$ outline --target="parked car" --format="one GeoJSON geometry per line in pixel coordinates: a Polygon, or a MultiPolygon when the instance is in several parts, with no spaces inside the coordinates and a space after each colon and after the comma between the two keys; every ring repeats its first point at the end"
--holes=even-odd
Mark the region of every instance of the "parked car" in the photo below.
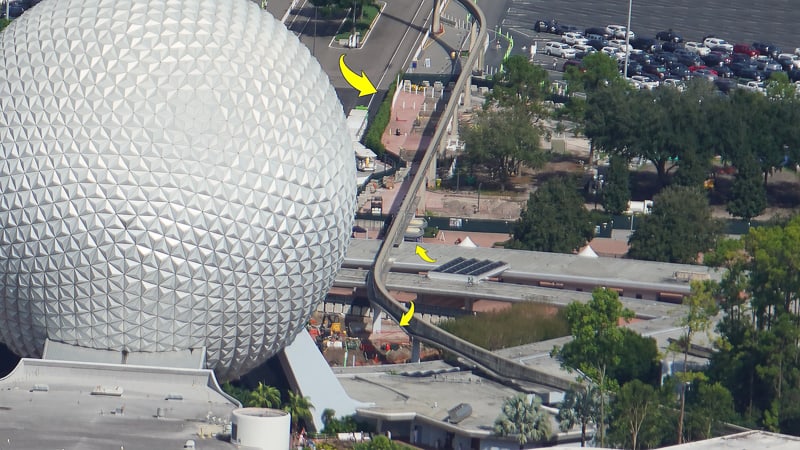
{"type": "Polygon", "coordinates": [[[689,41],[684,43],[684,48],[689,51],[695,54],[700,56],[704,56],[710,54],[711,50],[706,46],[702,43],[693,41],[689,41]]]}
{"type": "Polygon", "coordinates": [[[719,77],[728,78],[730,78],[734,76],[732,69],[729,66],[725,65],[721,65],[723,66],[716,67],[713,69],[717,71],[719,77]]]}
{"type": "Polygon", "coordinates": [[[665,78],[668,74],[667,68],[665,66],[657,64],[645,64],[643,68],[644,73],[652,75],[660,80],[665,78]]]}
{"type": "Polygon", "coordinates": [[[704,62],[699,56],[695,55],[691,55],[684,57],[680,57],[679,62],[689,67],[698,66],[705,66],[704,62]]]}
{"type": "MultiPolygon", "coordinates": [[[[753,80],[758,81],[762,81],[767,78],[766,74],[762,71],[761,71],[756,68],[747,67],[740,70],[736,75],[741,78],[753,80]]],[[[735,71],[736,70],[732,68],[735,71]]]]}
{"type": "Polygon", "coordinates": [[[616,25],[612,24],[606,26],[606,32],[611,35],[619,39],[627,39],[631,40],[635,38],[635,32],[627,30],[627,27],[623,25],[616,25]]]}
{"type": "Polygon", "coordinates": [[[592,39],[589,35],[594,35],[599,36],[606,40],[615,36],[607,32],[605,28],[601,27],[590,27],[585,30],[585,36],[590,39],[592,39]]]}
{"type": "Polygon", "coordinates": [[[678,49],[683,49],[684,47],[683,41],[679,43],[677,42],[670,41],[666,41],[661,43],[661,50],[665,52],[674,52],[678,49]]]}
{"type": "Polygon", "coordinates": [[[755,56],[759,55],[759,51],[752,46],[748,44],[739,43],[741,44],[735,44],[733,47],[732,53],[739,54],[745,54],[751,57],[755,57],[755,56]]]}
{"type": "Polygon", "coordinates": [[[794,54],[786,53],[782,53],[778,55],[778,62],[783,66],[784,70],[789,70],[792,68],[800,68],[800,56],[794,54]]]}
{"type": "Polygon", "coordinates": [[[638,83],[644,88],[652,90],[659,86],[660,83],[646,76],[642,75],[635,75],[630,77],[630,79],[638,83]]]}
{"type": "Polygon", "coordinates": [[[623,52],[619,51],[619,49],[614,47],[607,46],[600,49],[600,52],[604,53],[610,57],[617,60],[621,60],[624,59],[625,55],[623,52]]]}
{"type": "Polygon", "coordinates": [[[624,52],[630,50],[630,46],[625,40],[621,39],[613,39],[608,41],[608,46],[614,47],[619,49],[624,52]]]}
{"type": "Polygon", "coordinates": [[[604,39],[592,39],[590,36],[588,43],[588,45],[594,48],[598,51],[599,51],[604,47],[608,46],[608,40],[604,39]]]}
{"type": "Polygon", "coordinates": [[[671,63],[677,63],[679,58],[675,54],[671,52],[658,52],[654,54],[652,59],[657,62],[661,63],[665,65],[669,65],[671,63]]]}
{"type": "Polygon", "coordinates": [[[552,19],[548,20],[537,20],[534,25],[534,31],[541,33],[561,34],[561,28],[556,19],[552,19]]]}
{"type": "MultiPolygon", "coordinates": [[[[630,77],[634,75],[641,75],[644,73],[642,64],[636,61],[629,61],[627,70],[626,77],[630,77]]],[[[624,61],[620,61],[620,72],[624,71],[624,61]]]]}
{"type": "Polygon", "coordinates": [[[574,69],[580,71],[585,71],[580,60],[574,59],[570,59],[565,61],[562,67],[562,71],[565,72],[571,67],[572,67],[576,68],[574,69]]]}
{"type": "Polygon", "coordinates": [[[687,66],[683,64],[679,63],[674,63],[668,67],[668,75],[685,80],[691,78],[691,72],[687,66]]]}
{"type": "Polygon", "coordinates": [[[711,37],[704,39],[703,44],[710,49],[715,48],[720,48],[724,49],[729,52],[733,52],[733,45],[729,43],[725,40],[720,38],[714,37],[711,37]]]}
{"type": "Polygon", "coordinates": [[[705,79],[709,81],[715,81],[718,77],[717,72],[711,69],[705,68],[701,68],[703,69],[698,69],[692,72],[692,78],[701,78],[705,79]]]}
{"type": "Polygon", "coordinates": [[[756,65],[758,69],[764,71],[768,77],[771,72],[782,71],[783,69],[782,65],[776,61],[771,58],[762,55],[757,58],[756,65]]]}
{"type": "Polygon", "coordinates": [[[682,92],[686,89],[686,85],[682,80],[675,78],[668,78],[664,80],[663,79],[662,85],[667,86],[673,87],[677,89],[682,92]]]}
{"type": "Polygon", "coordinates": [[[663,41],[667,41],[677,43],[683,42],[683,37],[678,34],[671,29],[665,31],[661,31],[656,34],[656,39],[663,41]]]}
{"type": "Polygon", "coordinates": [[[545,54],[551,56],[555,56],[569,59],[574,58],[576,54],[576,50],[567,44],[562,42],[550,41],[545,44],[545,54]]]}
{"type": "Polygon", "coordinates": [[[730,58],[728,58],[726,63],[726,58],[717,52],[712,52],[707,55],[702,57],[701,58],[707,66],[711,67],[715,67],[722,66],[726,64],[731,62],[730,58]]]}
{"type": "Polygon", "coordinates": [[[636,52],[632,52],[628,58],[632,61],[636,61],[642,64],[651,64],[655,61],[652,55],[647,53],[642,52],[637,50],[636,52]]]}
{"type": "Polygon", "coordinates": [[[581,59],[590,54],[598,52],[596,49],[590,45],[586,44],[578,44],[572,46],[576,51],[576,58],[581,59]]]}
{"type": "Polygon", "coordinates": [[[561,41],[570,45],[583,44],[587,44],[589,40],[585,38],[582,33],[574,32],[565,32],[562,36],[561,41]]]}
{"type": "Polygon", "coordinates": [[[653,38],[645,37],[637,37],[631,41],[632,47],[638,49],[648,52],[652,53],[657,51],[661,49],[661,43],[657,40],[653,38]]]}
{"type": "Polygon", "coordinates": [[[735,80],[728,78],[717,78],[714,82],[714,84],[721,92],[726,93],[730,92],[737,87],[737,83],[735,80]]]}
{"type": "Polygon", "coordinates": [[[770,42],[754,42],[752,46],[758,51],[760,55],[765,55],[770,57],[775,58],[782,52],[780,48],[774,44],[770,42]]]}

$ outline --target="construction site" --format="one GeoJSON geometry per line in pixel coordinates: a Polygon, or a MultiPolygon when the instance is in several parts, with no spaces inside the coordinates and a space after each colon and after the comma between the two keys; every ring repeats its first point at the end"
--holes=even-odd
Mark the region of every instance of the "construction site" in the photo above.
{"type": "MultiPolygon", "coordinates": [[[[411,358],[411,343],[408,335],[395,322],[383,319],[380,332],[373,332],[370,319],[364,316],[318,311],[313,313],[307,325],[307,330],[331,367],[344,367],[407,363],[411,358]]],[[[438,359],[442,356],[440,351],[423,345],[420,356],[422,361],[438,359]]]]}

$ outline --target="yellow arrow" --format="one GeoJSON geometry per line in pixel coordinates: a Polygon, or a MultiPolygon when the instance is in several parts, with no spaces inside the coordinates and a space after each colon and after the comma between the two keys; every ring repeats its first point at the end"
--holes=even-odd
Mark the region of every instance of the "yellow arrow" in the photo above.
{"type": "Polygon", "coordinates": [[[340,70],[345,80],[354,88],[359,91],[359,97],[375,94],[377,90],[364,72],[359,75],[349,68],[344,61],[345,56],[343,53],[340,57],[339,64],[340,70]]]}
{"type": "Polygon", "coordinates": [[[436,260],[429,257],[426,250],[422,247],[418,245],[417,245],[415,250],[415,254],[419,256],[423,261],[430,263],[436,262],[436,260]]]}
{"type": "Polygon", "coordinates": [[[402,315],[399,325],[402,326],[408,326],[410,321],[411,320],[414,313],[414,304],[412,300],[410,307],[407,312],[402,315]]]}

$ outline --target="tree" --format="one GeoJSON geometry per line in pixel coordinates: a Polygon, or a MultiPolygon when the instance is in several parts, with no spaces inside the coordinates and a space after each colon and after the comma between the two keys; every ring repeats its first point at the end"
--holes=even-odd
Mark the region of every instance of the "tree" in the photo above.
{"type": "Polygon", "coordinates": [[[463,135],[467,161],[474,167],[482,167],[504,189],[512,174],[519,173],[523,164],[533,168],[541,167],[546,160],[540,145],[541,129],[533,125],[522,106],[518,105],[502,109],[491,109],[479,112],[473,124],[464,127],[463,135]]]}
{"type": "Polygon", "coordinates": [[[615,215],[621,215],[627,208],[631,197],[630,186],[630,177],[628,167],[628,159],[620,155],[611,155],[607,178],[602,189],[603,208],[609,213],[615,215]]]}
{"type": "Polygon", "coordinates": [[[276,387],[265,385],[261,382],[259,382],[255,390],[249,392],[246,401],[246,406],[250,407],[267,408],[278,408],[281,403],[281,393],[276,387]]]}
{"type": "Polygon", "coordinates": [[[656,386],[660,383],[661,375],[661,356],[655,339],[651,337],[645,337],[628,328],[622,328],[623,340],[622,346],[624,350],[620,355],[620,362],[609,369],[608,376],[614,379],[619,386],[635,379],[656,386]]]}
{"type": "Polygon", "coordinates": [[[770,74],[765,86],[767,97],[774,100],[781,100],[796,99],[798,95],[796,87],[792,81],[789,78],[787,73],[783,71],[775,71],[770,74]]]}
{"type": "Polygon", "coordinates": [[[759,171],[759,167],[754,161],[739,167],[733,183],[726,209],[732,215],[748,221],[762,213],[767,207],[766,189],[761,180],[759,171]]]}
{"type": "Polygon", "coordinates": [[[549,81],[549,75],[543,68],[529,62],[527,58],[519,55],[515,55],[508,58],[504,64],[504,70],[495,76],[495,83],[491,94],[487,101],[486,106],[511,107],[525,112],[529,120],[534,116],[540,116],[544,113],[542,102],[548,93],[549,81]]]}
{"type": "Polygon", "coordinates": [[[542,441],[549,439],[551,432],[549,419],[546,412],[542,409],[539,398],[532,395],[529,401],[523,393],[506,399],[503,405],[501,413],[495,421],[494,426],[494,433],[500,436],[516,436],[521,449],[524,443],[542,441]]]}
{"type": "Polygon", "coordinates": [[[586,386],[577,385],[566,391],[564,399],[561,404],[556,417],[561,431],[564,432],[579,424],[581,428],[581,447],[585,447],[587,429],[588,425],[599,423],[599,414],[600,396],[599,391],[594,385],[586,386]]]}
{"type": "Polygon", "coordinates": [[[616,397],[614,403],[614,419],[612,424],[615,430],[625,437],[623,441],[624,447],[634,450],[638,450],[641,443],[639,439],[648,418],[652,418],[658,407],[658,399],[656,390],[651,386],[638,380],[634,380],[622,386],[616,397]]]}
{"type": "Polygon", "coordinates": [[[241,387],[235,386],[230,382],[228,381],[221,386],[224,392],[239,401],[242,405],[246,405],[248,399],[250,395],[250,391],[241,387]]]}
{"type": "Polygon", "coordinates": [[[696,261],[699,253],[713,247],[722,230],[722,224],[711,217],[711,211],[705,194],[698,188],[678,186],[670,186],[654,198],[652,213],[643,217],[629,240],[630,247],[629,256],[638,259],[679,263],[692,263],[696,261]]]}
{"type": "Polygon", "coordinates": [[[569,370],[578,370],[597,384],[600,396],[598,432],[601,447],[605,445],[605,395],[616,388],[616,382],[608,376],[610,369],[620,363],[624,336],[619,324],[620,319],[629,319],[633,317],[633,312],[623,307],[617,292],[603,288],[598,288],[593,291],[591,300],[587,303],[573,302],[566,307],[566,317],[569,324],[573,339],[561,348],[554,348],[552,354],[560,359],[563,367],[569,370]]]}
{"type": "Polygon", "coordinates": [[[531,193],[525,209],[521,212],[521,216],[514,226],[513,237],[510,247],[520,249],[550,252],[571,253],[583,246],[593,235],[594,229],[589,212],[584,206],[583,199],[568,178],[554,178],[543,183],[535,192],[531,193]]]}
{"type": "Polygon", "coordinates": [[[284,404],[283,409],[286,412],[290,414],[292,427],[293,431],[298,431],[299,424],[302,422],[306,423],[312,420],[312,416],[311,411],[314,407],[311,403],[308,397],[304,397],[300,394],[296,394],[292,391],[288,391],[288,401],[284,404]]]}
{"type": "Polygon", "coordinates": [[[582,91],[587,93],[591,93],[610,84],[623,84],[620,72],[616,60],[601,52],[597,52],[588,55],[582,60],[580,68],[570,67],[564,75],[564,79],[567,81],[570,91],[582,91]]]}
{"type": "Polygon", "coordinates": [[[715,431],[720,428],[722,424],[731,421],[735,418],[734,404],[732,395],[720,382],[714,383],[701,382],[687,395],[687,417],[686,432],[688,440],[707,439],[714,437],[715,431]]]}
{"type": "Polygon", "coordinates": [[[713,318],[718,312],[717,300],[718,286],[716,282],[709,280],[703,281],[692,281],[690,295],[684,299],[683,304],[686,308],[686,315],[680,318],[679,325],[686,330],[682,341],[683,359],[683,371],[677,376],[680,382],[680,409],[677,432],[677,441],[679,445],[683,442],[683,429],[686,399],[686,384],[698,378],[687,371],[688,357],[694,335],[699,332],[709,334],[713,318]]]}
{"type": "Polygon", "coordinates": [[[744,249],[740,252],[730,251],[731,258],[723,265],[730,268],[721,283],[724,296],[722,303],[724,315],[718,326],[721,335],[708,372],[712,381],[719,382],[731,392],[736,410],[746,425],[784,432],[800,433],[800,347],[800,317],[800,217],[795,217],[787,223],[752,228],[744,238],[744,249]]]}

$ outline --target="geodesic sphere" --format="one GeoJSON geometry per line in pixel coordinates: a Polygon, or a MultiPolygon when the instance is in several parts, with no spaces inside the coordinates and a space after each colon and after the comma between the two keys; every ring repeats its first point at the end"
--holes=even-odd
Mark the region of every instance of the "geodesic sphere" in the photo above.
{"type": "Polygon", "coordinates": [[[341,107],[326,75],[304,46],[279,22],[247,0],[45,0],[14,21],[0,37],[0,341],[22,356],[40,356],[46,338],[83,347],[133,352],[152,352],[207,348],[207,364],[226,379],[256,366],[291,342],[331,285],[342,262],[352,228],[355,197],[354,154],[341,107]]]}

